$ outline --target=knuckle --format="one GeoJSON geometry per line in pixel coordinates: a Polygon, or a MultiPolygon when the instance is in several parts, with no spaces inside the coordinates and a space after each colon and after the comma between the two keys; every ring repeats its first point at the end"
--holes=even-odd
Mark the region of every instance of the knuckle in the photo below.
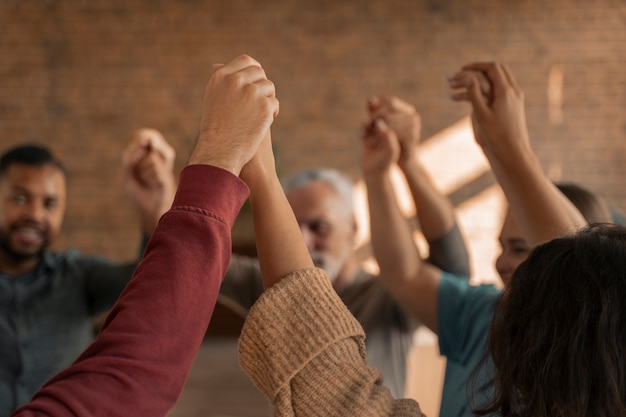
{"type": "Polygon", "coordinates": [[[244,84],[244,78],[243,74],[239,72],[234,72],[236,73],[228,74],[227,78],[231,83],[237,86],[240,86],[244,84]]]}

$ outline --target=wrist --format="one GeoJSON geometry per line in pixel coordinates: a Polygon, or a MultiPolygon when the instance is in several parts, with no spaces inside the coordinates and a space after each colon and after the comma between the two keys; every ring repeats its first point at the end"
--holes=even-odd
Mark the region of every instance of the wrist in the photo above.
{"type": "Polygon", "coordinates": [[[401,156],[398,160],[398,165],[401,170],[406,173],[408,171],[414,169],[419,166],[418,155],[417,157],[417,152],[412,152],[401,156]]]}
{"type": "Polygon", "coordinates": [[[379,166],[366,169],[363,170],[363,175],[365,179],[370,178],[372,179],[383,178],[389,175],[390,175],[391,169],[391,165],[386,165],[384,166],[379,166]]]}
{"type": "Polygon", "coordinates": [[[527,133],[521,133],[519,134],[509,135],[505,138],[501,137],[495,141],[486,141],[481,144],[482,149],[486,156],[491,160],[496,160],[505,163],[517,164],[517,163],[525,160],[528,161],[536,158],[535,154],[530,145],[529,137],[527,133]]]}
{"type": "Polygon", "coordinates": [[[270,170],[263,168],[257,169],[252,172],[245,172],[245,168],[242,172],[241,178],[246,184],[250,190],[250,194],[255,194],[271,186],[275,186],[277,183],[280,187],[280,181],[275,170],[270,170]]]}
{"type": "Polygon", "coordinates": [[[390,181],[391,175],[391,167],[383,170],[369,171],[363,171],[363,179],[368,189],[376,189],[386,185],[390,181]]]}
{"type": "Polygon", "coordinates": [[[282,194],[283,192],[282,184],[275,173],[273,174],[267,171],[262,172],[255,172],[255,175],[250,178],[245,178],[244,180],[250,191],[250,199],[251,203],[261,204],[266,199],[272,199],[276,193],[282,194]]]}
{"type": "Polygon", "coordinates": [[[245,163],[233,157],[237,152],[225,152],[221,150],[217,150],[208,148],[202,148],[196,147],[192,152],[187,165],[193,165],[197,164],[214,166],[228,171],[237,176],[238,177],[240,173],[244,164],[245,163]]]}

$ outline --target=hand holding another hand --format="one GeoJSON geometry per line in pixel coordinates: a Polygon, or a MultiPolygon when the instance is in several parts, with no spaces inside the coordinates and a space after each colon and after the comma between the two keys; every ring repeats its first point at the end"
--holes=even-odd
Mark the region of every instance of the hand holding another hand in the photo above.
{"type": "Polygon", "coordinates": [[[397,163],[401,150],[397,135],[387,124],[383,118],[377,118],[370,122],[365,128],[362,140],[363,144],[363,152],[362,169],[365,174],[384,174],[391,168],[392,164],[397,163]]]}
{"type": "Polygon", "coordinates": [[[220,167],[238,175],[245,164],[253,157],[262,141],[268,133],[274,118],[278,115],[279,103],[276,97],[274,84],[269,80],[259,62],[246,55],[241,55],[225,65],[216,65],[205,91],[199,137],[189,160],[189,164],[208,164],[220,167]]]}
{"type": "Polygon", "coordinates": [[[497,157],[502,158],[508,154],[515,154],[516,150],[526,150],[530,148],[524,108],[524,95],[510,71],[505,65],[498,63],[473,63],[463,67],[461,71],[449,79],[449,86],[456,91],[451,97],[456,101],[468,101],[472,104],[473,110],[472,119],[476,140],[486,153],[490,153],[497,157]]]}
{"type": "Polygon", "coordinates": [[[175,157],[175,149],[168,143],[160,132],[154,129],[146,128],[142,128],[134,132],[131,140],[123,151],[122,158],[123,165],[127,174],[127,180],[132,182],[141,187],[148,188],[156,188],[163,186],[163,182],[170,179],[169,174],[173,172],[175,157]]]}
{"type": "Polygon", "coordinates": [[[396,97],[389,97],[383,96],[379,97],[373,97],[368,100],[368,108],[371,125],[376,119],[383,119],[390,130],[395,132],[399,141],[400,149],[399,157],[397,161],[401,166],[410,160],[414,155],[420,142],[421,126],[421,117],[413,105],[396,97]]]}
{"type": "Polygon", "coordinates": [[[154,129],[143,128],[134,132],[133,137],[123,152],[122,158],[125,174],[125,181],[126,187],[133,201],[138,208],[142,217],[142,226],[145,233],[150,235],[162,214],[170,208],[176,191],[176,182],[173,171],[175,159],[175,150],[165,139],[161,133],[154,129]]]}

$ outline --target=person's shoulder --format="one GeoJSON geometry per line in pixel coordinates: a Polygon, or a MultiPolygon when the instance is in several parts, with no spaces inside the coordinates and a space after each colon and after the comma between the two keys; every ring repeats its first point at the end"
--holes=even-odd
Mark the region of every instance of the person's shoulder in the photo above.
{"type": "Polygon", "coordinates": [[[482,316],[489,316],[492,312],[501,294],[502,290],[493,284],[473,284],[463,278],[444,272],[441,277],[438,290],[439,322],[446,322],[442,319],[446,314],[451,312],[453,317],[477,315],[482,316]]]}
{"type": "Polygon", "coordinates": [[[108,265],[112,264],[112,261],[102,255],[92,254],[87,254],[76,248],[70,248],[63,250],[52,251],[44,253],[44,259],[48,267],[81,268],[87,268],[96,265],[108,265]]]}
{"type": "Polygon", "coordinates": [[[501,294],[501,289],[493,284],[487,283],[474,284],[467,280],[467,278],[462,276],[456,275],[446,271],[442,271],[439,284],[439,292],[440,296],[448,292],[458,292],[466,295],[475,297],[496,298],[501,294]]]}
{"type": "Polygon", "coordinates": [[[57,250],[45,251],[43,255],[43,259],[46,264],[51,266],[60,264],[66,262],[71,262],[81,258],[83,256],[81,252],[77,249],[73,248],[62,250],[57,250]]]}

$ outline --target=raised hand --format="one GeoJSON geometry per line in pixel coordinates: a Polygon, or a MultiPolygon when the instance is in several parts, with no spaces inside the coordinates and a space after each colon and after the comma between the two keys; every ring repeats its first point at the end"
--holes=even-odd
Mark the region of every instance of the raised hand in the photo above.
{"type": "Polygon", "coordinates": [[[463,67],[461,71],[449,79],[449,86],[458,91],[451,97],[455,100],[468,101],[472,104],[473,111],[472,118],[477,142],[481,146],[506,197],[512,214],[529,245],[533,245],[570,233],[584,224],[584,220],[576,208],[556,187],[544,173],[540,163],[531,146],[525,118],[524,95],[510,71],[505,65],[498,63],[474,63],[463,67]],[[485,83],[481,76],[488,81],[490,89],[485,90],[485,83]]]}
{"type": "Polygon", "coordinates": [[[167,142],[161,133],[154,129],[143,128],[134,132],[133,137],[123,152],[122,158],[125,174],[125,182],[128,192],[141,213],[144,231],[150,235],[161,215],[170,208],[176,189],[176,183],[173,171],[175,159],[175,151],[167,142]]]}
{"type": "Polygon", "coordinates": [[[383,97],[373,97],[369,99],[367,104],[371,123],[377,119],[383,119],[389,128],[395,132],[399,141],[400,151],[398,162],[401,166],[407,162],[413,157],[420,142],[421,126],[421,117],[413,105],[396,97],[381,96],[383,97]]]}
{"type": "Polygon", "coordinates": [[[362,169],[365,174],[386,174],[392,165],[397,162],[401,151],[397,135],[386,123],[382,118],[376,118],[365,128],[362,140],[363,144],[363,150],[362,169]]]}
{"type": "Polygon", "coordinates": [[[241,55],[225,65],[216,65],[205,91],[199,137],[189,160],[189,164],[210,164],[226,169],[237,175],[256,152],[260,144],[267,134],[271,125],[279,110],[279,103],[275,95],[274,85],[267,77],[259,62],[247,55],[241,55]]]}
{"type": "Polygon", "coordinates": [[[464,66],[462,70],[448,80],[450,87],[456,90],[452,97],[455,101],[468,101],[472,104],[473,110],[472,118],[476,139],[485,152],[491,152],[501,158],[516,151],[528,151],[530,147],[524,107],[524,95],[510,71],[504,64],[496,63],[474,63],[464,66]]]}

